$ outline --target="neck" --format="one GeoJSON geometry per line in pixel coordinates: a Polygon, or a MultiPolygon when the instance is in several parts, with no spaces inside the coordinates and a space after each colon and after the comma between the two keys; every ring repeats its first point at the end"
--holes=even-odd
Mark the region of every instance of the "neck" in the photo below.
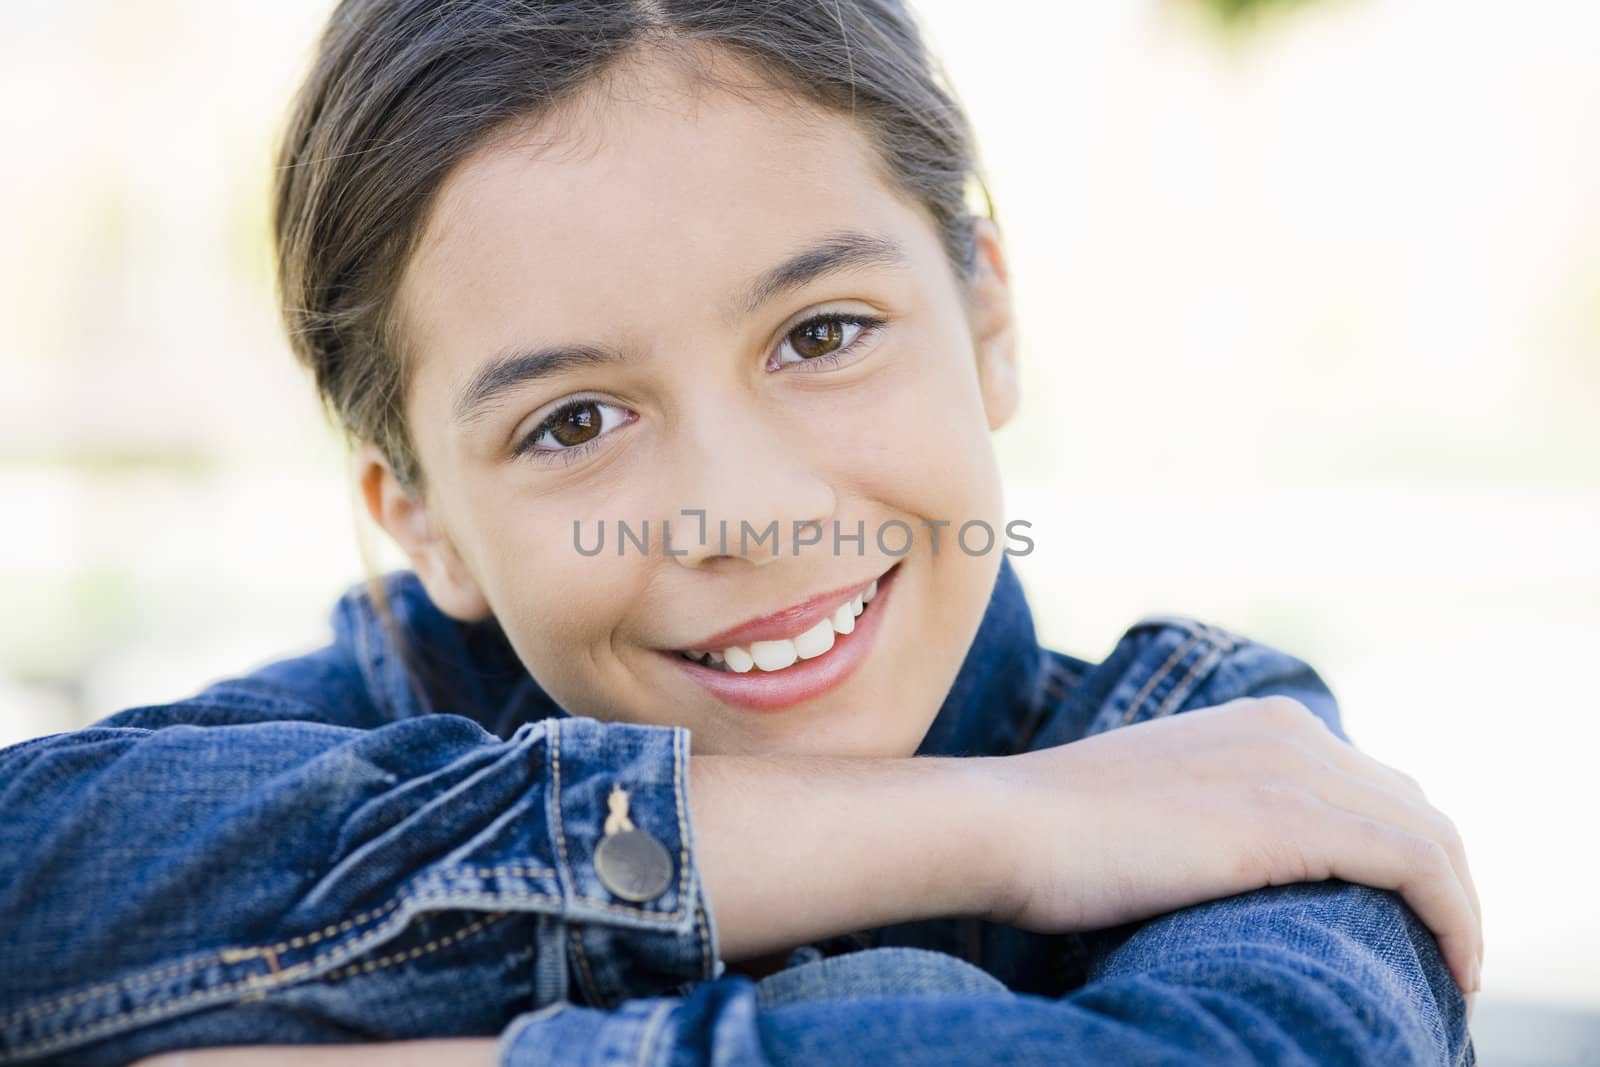
{"type": "Polygon", "coordinates": [[[1001,755],[1016,751],[1031,726],[1029,721],[1048,652],[1038,646],[1029,606],[1009,557],[1004,556],[982,622],[948,694],[916,754],[921,755],[1001,755]]]}

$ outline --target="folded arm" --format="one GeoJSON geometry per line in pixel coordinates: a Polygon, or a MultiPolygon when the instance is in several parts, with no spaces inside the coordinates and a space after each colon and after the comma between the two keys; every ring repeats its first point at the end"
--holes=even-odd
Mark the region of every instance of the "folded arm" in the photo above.
{"type": "Polygon", "coordinates": [[[432,714],[361,729],[319,720],[319,710],[258,686],[233,685],[184,703],[126,711],[82,731],[48,736],[0,750],[0,1064],[73,1053],[76,1063],[124,1063],[139,1055],[256,1041],[300,1044],[382,1042],[448,1035],[495,1035],[520,1012],[561,1000],[612,1006],[637,996],[678,992],[722,972],[724,962],[857,929],[981,907],[974,880],[943,877],[950,869],[982,868],[981,834],[946,832],[968,818],[961,759],[853,760],[690,755],[687,729],[563,717],[524,724],[504,740],[462,715],[432,714]],[[633,827],[660,842],[667,867],[648,900],[620,897],[597,857],[619,786],[633,827]],[[888,883],[908,892],[873,892],[888,883]]]}
{"type": "MultiPolygon", "coordinates": [[[[1002,1049],[1007,1063],[1048,1065],[1134,1063],[1472,1065],[1462,995],[1441,960],[1433,938],[1394,894],[1332,880],[1259,890],[1171,913],[1133,928],[1091,935],[1090,981],[1060,1000],[1024,995],[845,998],[760,1007],[755,982],[733,975],[702,983],[686,997],[641,998],[611,1011],[561,1004],[522,1016],[495,1041],[435,1042],[324,1050],[327,1060],[306,1059],[307,1067],[359,1067],[362,1062],[409,1062],[400,1057],[425,1050],[434,1064],[518,1067],[603,1067],[644,1063],[689,1067],[805,1067],[870,1061],[877,1067],[937,1063],[951,1067],[990,1065],[1002,1049]]],[[[160,1067],[242,1067],[270,1063],[283,1049],[215,1050],[160,1062],[160,1067]]]]}
{"type": "Polygon", "coordinates": [[[161,726],[100,725],[0,749],[0,1038],[0,1062],[23,1062],[72,1050],[81,1062],[122,1062],[142,1052],[247,1039],[305,1041],[373,1040],[443,1033],[495,1033],[569,957],[606,959],[594,981],[614,984],[613,994],[674,989],[715,972],[703,901],[687,855],[687,731],[570,719],[529,724],[502,740],[463,716],[431,715],[366,730],[290,718],[216,725],[219,708],[168,706],[147,716],[161,726]],[[663,842],[674,859],[673,878],[657,898],[640,904],[611,899],[596,878],[591,860],[607,791],[618,782],[630,790],[634,820],[663,842]]]}

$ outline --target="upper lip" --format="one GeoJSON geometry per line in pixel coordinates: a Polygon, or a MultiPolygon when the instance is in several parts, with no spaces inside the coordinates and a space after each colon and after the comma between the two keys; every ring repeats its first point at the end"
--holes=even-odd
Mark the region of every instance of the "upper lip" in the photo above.
{"type": "Polygon", "coordinates": [[[718,651],[733,646],[746,646],[757,641],[793,638],[835,612],[839,606],[865,590],[883,575],[873,577],[812,596],[800,602],[774,612],[749,619],[735,626],[718,632],[684,648],[696,651],[718,651]]]}

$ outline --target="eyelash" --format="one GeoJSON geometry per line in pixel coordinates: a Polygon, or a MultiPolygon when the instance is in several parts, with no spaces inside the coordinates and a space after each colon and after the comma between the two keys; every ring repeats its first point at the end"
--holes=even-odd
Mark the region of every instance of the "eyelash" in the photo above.
{"type": "MultiPolygon", "coordinates": [[[[548,449],[536,447],[535,443],[557,424],[562,416],[571,409],[590,403],[604,404],[597,398],[577,397],[559,407],[529,433],[514,449],[513,455],[537,457],[536,462],[559,462],[566,466],[580,459],[601,442],[606,433],[602,433],[584,443],[566,448],[548,449]]],[[[834,351],[802,362],[808,366],[833,366],[848,356],[869,339],[887,322],[883,318],[839,312],[825,312],[798,322],[784,334],[784,342],[791,335],[812,325],[853,325],[862,327],[861,331],[851,342],[834,351]]]]}
{"type": "Polygon", "coordinates": [[[784,334],[785,343],[790,335],[812,325],[853,325],[863,327],[857,337],[842,347],[825,355],[802,361],[805,366],[830,366],[836,364],[874,336],[885,323],[883,319],[877,317],[839,312],[826,312],[798,322],[784,334]]]}
{"type": "Polygon", "coordinates": [[[585,455],[603,439],[604,433],[578,445],[565,448],[541,448],[536,446],[536,442],[552,429],[569,410],[592,403],[607,406],[600,398],[578,397],[563,404],[524,437],[514,450],[514,457],[528,456],[536,462],[571,464],[585,455]]]}

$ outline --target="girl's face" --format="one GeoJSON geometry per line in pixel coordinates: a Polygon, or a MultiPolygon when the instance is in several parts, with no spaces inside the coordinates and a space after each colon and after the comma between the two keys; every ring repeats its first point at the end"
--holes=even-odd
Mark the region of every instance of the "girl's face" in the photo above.
{"type": "Polygon", "coordinates": [[[988,433],[1008,419],[1016,397],[1011,309],[1004,262],[992,222],[979,221],[979,271],[969,286],[949,266],[926,208],[895,193],[877,173],[869,144],[849,121],[766,94],[756,101],[693,82],[670,60],[639,62],[519,136],[481,148],[448,175],[401,285],[398,309],[414,362],[405,411],[428,486],[425,501],[407,497],[374,447],[362,446],[360,475],[369,510],[406,550],[434,602],[460,620],[494,615],[527,668],[553,698],[575,715],[692,728],[694,752],[911,755],[937,713],[982,618],[1006,543],[1000,486],[988,433]],[[682,651],[752,651],[761,663],[742,673],[688,661],[682,651]],[[856,616],[853,596],[876,578],[883,591],[856,616]]]}

